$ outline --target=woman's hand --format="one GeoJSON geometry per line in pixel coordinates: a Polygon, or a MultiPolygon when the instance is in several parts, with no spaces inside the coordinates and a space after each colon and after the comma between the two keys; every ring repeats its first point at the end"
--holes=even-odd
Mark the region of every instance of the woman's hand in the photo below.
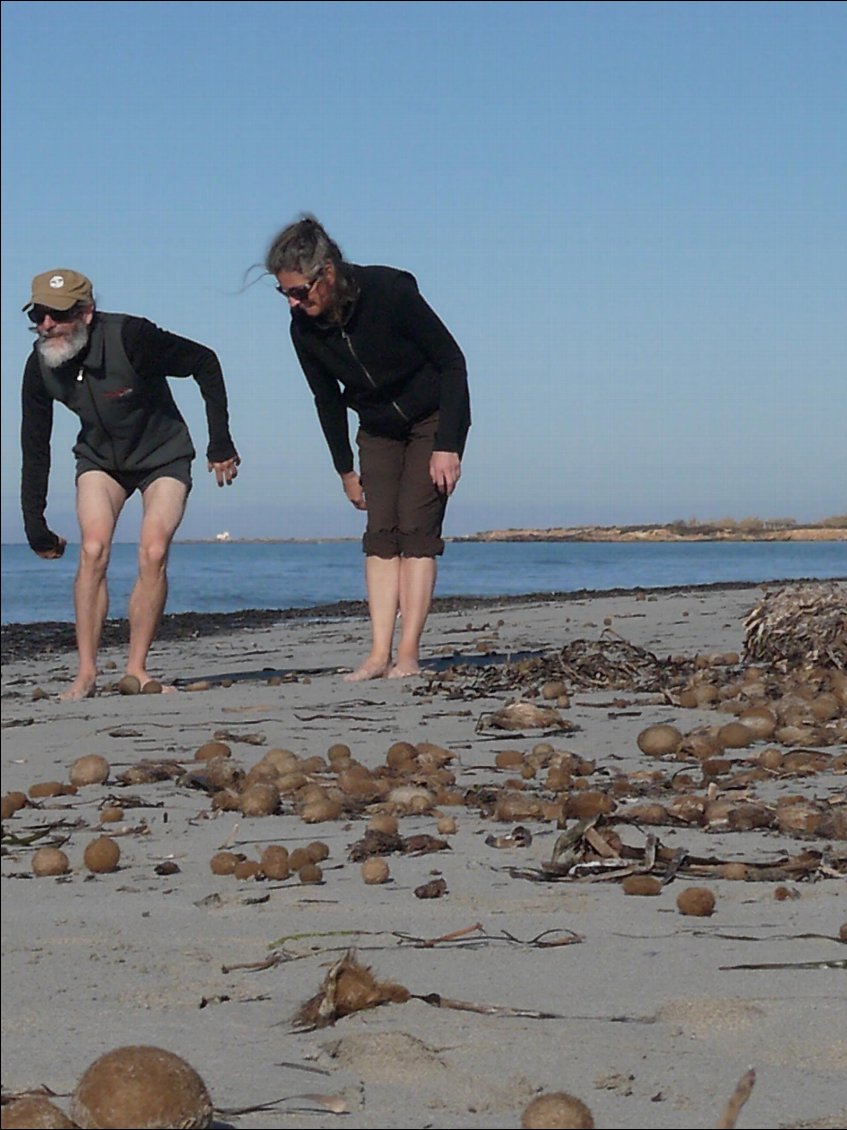
{"type": "Polygon", "coordinates": [[[353,506],[360,510],[366,510],[367,506],[365,497],[360,478],[357,472],[353,471],[341,475],[342,485],[346,496],[353,506]]]}
{"type": "Polygon", "coordinates": [[[438,491],[448,496],[452,494],[461,476],[461,460],[456,452],[434,451],[431,456],[429,468],[431,480],[438,491]]]}
{"type": "Polygon", "coordinates": [[[232,458],[221,461],[207,461],[207,467],[210,472],[214,472],[218,486],[231,485],[233,481],[238,475],[238,467],[241,461],[240,456],[236,453],[232,458]]]}

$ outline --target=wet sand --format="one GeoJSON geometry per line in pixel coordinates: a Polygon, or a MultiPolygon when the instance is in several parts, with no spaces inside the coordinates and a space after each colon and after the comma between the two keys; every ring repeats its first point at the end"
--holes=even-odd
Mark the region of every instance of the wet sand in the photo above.
{"type": "MultiPolygon", "coordinates": [[[[3,793],[68,776],[82,754],[101,753],[112,767],[107,783],[36,800],[3,823],[3,1094],[46,1084],[64,1109],[82,1072],[101,1053],[125,1044],[155,1044],[180,1054],[199,1071],[212,1095],[218,1127],[517,1127],[529,1099],[542,1091],[565,1090],[586,1102],[598,1127],[714,1127],[740,1077],[752,1066],[757,1078],[739,1127],[836,1127],[847,1121],[847,994],[844,987],[845,844],[831,820],[824,836],[765,826],[742,830],[691,823],[648,825],[624,818],[640,797],[614,783],[645,781],[665,800],[689,777],[688,793],[775,805],[792,795],[813,800],[835,814],[844,808],[843,743],[825,747],[826,767],[740,780],[770,741],[726,751],[732,769],[708,778],[699,762],[644,755],[635,739],[651,723],[670,723],[685,732],[731,720],[718,709],[683,709],[663,690],[695,668],[695,656],[742,653],[745,615],[762,594],[760,587],[705,587],[654,593],[564,594],[515,600],[438,602],[425,634],[426,671],[418,680],[345,683],[342,677],[365,653],[369,631],[360,606],[336,606],[320,614],[254,612],[218,618],[169,617],[151,654],[150,671],[182,688],[174,694],[123,696],[111,688],[122,672],[122,625],[107,638],[100,694],[84,702],[59,704],[54,697],[74,676],[67,625],[3,628],[3,793]],[[428,743],[451,753],[452,801],[398,818],[404,848],[385,855],[390,881],[365,885],[355,851],[380,803],[360,803],[321,823],[304,822],[296,794],[284,794],[279,814],[259,818],[213,808],[195,751],[214,738],[248,771],[272,747],[325,762],[308,773],[319,784],[337,784],[326,754],[340,742],[370,770],[382,765],[395,742],[428,743]],[[581,768],[571,792],[611,795],[613,809],[593,830],[611,829],[645,868],[650,835],[680,863],[654,897],[627,896],[618,873],[560,873],[550,868],[562,835],[579,820],[497,810],[504,791],[539,803],[553,799],[543,768],[530,775],[545,743],[581,768]],[[614,659],[626,646],[634,675],[630,686],[571,685],[557,723],[507,731],[492,722],[512,698],[540,706],[544,669],[515,656],[555,658],[578,642],[614,659]],[[315,1030],[298,1030],[291,1020],[349,948],[377,977],[407,987],[412,999],[357,1012],[315,1030]],[[293,850],[319,840],[329,848],[320,883],[215,876],[208,862],[222,848],[256,859],[271,842],[293,850]],[[94,876],[82,863],[85,846],[108,830],[122,851],[118,871],[94,876]],[[61,878],[33,877],[32,854],[43,843],[63,848],[72,870],[61,878]],[[717,900],[711,917],[690,917],[677,911],[677,894],[691,886],[707,887],[717,900]],[[149,784],[123,778],[143,762],[167,766],[167,775],[149,784]],[[123,805],[123,820],[101,826],[100,811],[109,800],[123,805]],[[747,880],[724,879],[720,863],[747,863],[747,880]],[[528,772],[496,764],[504,751],[518,751],[528,772]],[[438,817],[453,817],[456,831],[439,832],[438,817]],[[807,866],[784,870],[804,852],[807,866]],[[441,897],[415,894],[430,883],[441,897]]],[[[721,667],[724,682],[741,668],[721,667]]]]}

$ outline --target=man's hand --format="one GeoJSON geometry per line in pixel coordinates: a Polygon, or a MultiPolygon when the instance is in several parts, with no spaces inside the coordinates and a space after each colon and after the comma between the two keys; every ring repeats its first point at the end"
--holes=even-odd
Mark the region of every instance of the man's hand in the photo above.
{"type": "Polygon", "coordinates": [[[353,506],[360,510],[367,510],[367,505],[360,478],[357,472],[353,471],[341,475],[342,485],[346,496],[353,506]]]}
{"type": "Polygon", "coordinates": [[[207,465],[210,472],[214,472],[219,487],[226,485],[231,485],[233,481],[238,475],[238,467],[241,461],[240,456],[236,453],[233,457],[227,460],[216,462],[208,461],[207,465]]]}
{"type": "Polygon", "coordinates": [[[438,491],[448,496],[452,494],[461,476],[461,462],[457,453],[441,451],[434,451],[431,456],[429,468],[431,480],[438,491]]]}
{"type": "Polygon", "coordinates": [[[65,538],[58,536],[57,546],[49,550],[35,551],[40,558],[47,560],[59,559],[63,556],[67,543],[65,538]]]}

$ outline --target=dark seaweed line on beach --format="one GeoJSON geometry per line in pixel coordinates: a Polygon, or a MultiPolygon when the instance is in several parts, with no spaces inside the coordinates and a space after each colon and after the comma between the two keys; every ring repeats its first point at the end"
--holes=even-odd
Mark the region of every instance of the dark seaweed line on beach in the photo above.
{"type": "MultiPolygon", "coordinates": [[[[157,638],[162,641],[177,641],[247,629],[269,627],[286,620],[322,620],[367,616],[365,601],[342,601],[334,603],[301,608],[263,609],[246,609],[232,612],[174,613],[165,615],[157,638]]],[[[576,602],[582,600],[635,595],[669,595],[721,591],[734,591],[795,584],[820,583],[817,579],[805,578],[780,581],[752,582],[717,582],[695,585],[628,589],[556,591],[497,596],[456,596],[436,597],[433,603],[433,612],[468,611],[506,605],[576,602]]],[[[0,645],[0,662],[5,663],[35,658],[41,655],[72,650],[75,646],[74,625],[69,622],[44,622],[3,624],[0,645]]],[[[111,619],[105,623],[102,641],[103,647],[123,645],[128,642],[128,623],[126,619],[111,619]]],[[[847,581],[845,577],[831,579],[839,582],[847,581]]]]}

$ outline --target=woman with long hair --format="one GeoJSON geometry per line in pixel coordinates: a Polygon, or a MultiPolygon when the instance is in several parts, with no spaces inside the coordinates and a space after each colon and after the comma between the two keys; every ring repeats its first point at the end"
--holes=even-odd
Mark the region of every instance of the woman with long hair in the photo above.
{"type": "Polygon", "coordinates": [[[345,261],[338,246],[314,217],[307,215],[278,232],[268,250],[264,264],[290,308],[292,342],[315,401],[320,423],[345,494],[353,506],[368,513],[363,543],[366,583],[372,634],[371,652],[347,678],[348,682],[381,677],[405,677],[419,673],[420,643],[435,587],[437,557],[443,553],[442,525],[447,502],[461,476],[461,461],[471,419],[465,359],[453,337],[422,296],[411,273],[386,266],[361,266],[345,261]],[[348,432],[348,408],[359,416],[357,472],[348,432]],[[400,615],[400,636],[395,657],[393,643],[398,610],[400,615]]]}

